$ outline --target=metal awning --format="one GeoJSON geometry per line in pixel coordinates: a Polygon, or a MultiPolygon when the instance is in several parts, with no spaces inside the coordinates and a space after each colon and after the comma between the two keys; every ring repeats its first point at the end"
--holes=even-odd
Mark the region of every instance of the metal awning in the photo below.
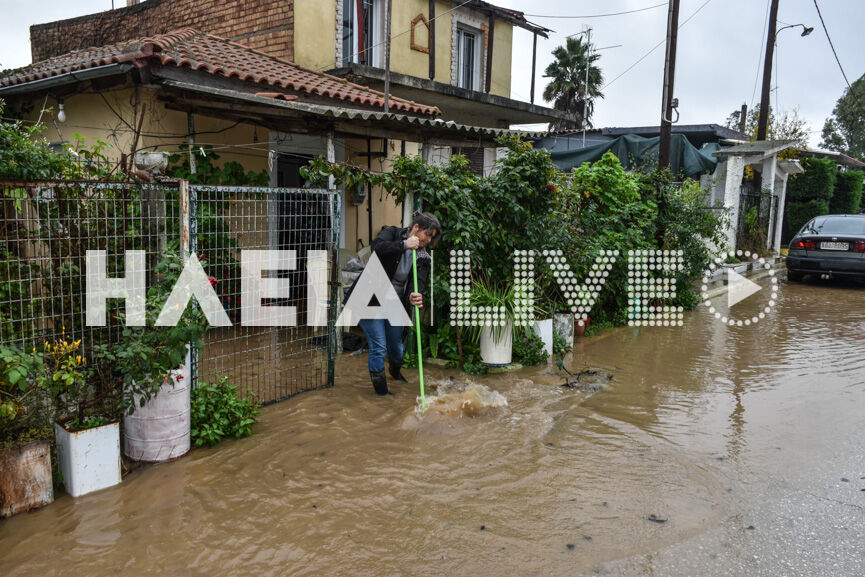
{"type": "Polygon", "coordinates": [[[253,122],[283,132],[306,133],[322,133],[332,129],[335,134],[345,137],[365,137],[388,138],[413,142],[426,142],[447,146],[472,146],[495,147],[495,139],[503,135],[518,135],[526,139],[540,138],[545,133],[472,126],[433,118],[347,107],[341,107],[279,99],[244,91],[166,79],[161,82],[160,99],[170,108],[233,120],[253,122]]]}

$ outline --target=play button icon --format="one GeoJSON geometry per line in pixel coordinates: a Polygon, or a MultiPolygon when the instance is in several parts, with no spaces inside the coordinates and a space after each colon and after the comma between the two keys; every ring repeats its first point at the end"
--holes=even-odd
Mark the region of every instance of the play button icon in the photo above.
{"type": "Polygon", "coordinates": [[[749,280],[732,269],[727,269],[727,303],[730,308],[763,289],[756,283],[749,280]]]}
{"type": "Polygon", "coordinates": [[[757,254],[742,250],[728,252],[715,257],[703,272],[701,291],[702,299],[710,314],[722,323],[729,326],[750,326],[765,318],[775,305],[778,297],[778,280],[775,275],[774,262],[769,262],[757,254]],[[725,265],[733,259],[737,259],[737,263],[747,264],[759,277],[769,276],[771,293],[767,302],[763,303],[760,308],[751,312],[750,317],[740,319],[728,317],[729,309],[762,290],[761,286],[738,273],[731,267],[725,265]],[[722,298],[723,292],[727,292],[727,312],[716,309],[711,299],[722,298]],[[727,286],[716,286],[724,277],[721,273],[726,274],[727,286]],[[709,287],[715,283],[714,289],[709,287]]]}

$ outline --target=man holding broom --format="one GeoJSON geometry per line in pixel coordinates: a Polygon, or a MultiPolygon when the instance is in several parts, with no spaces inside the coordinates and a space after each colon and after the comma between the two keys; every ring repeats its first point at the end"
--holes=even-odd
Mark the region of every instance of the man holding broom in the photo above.
{"type": "MultiPolygon", "coordinates": [[[[410,318],[412,308],[423,306],[422,293],[425,289],[431,266],[431,258],[425,247],[434,247],[441,235],[441,224],[433,214],[425,212],[415,212],[412,226],[403,228],[392,226],[383,229],[371,244],[372,251],[376,254],[410,318]],[[417,288],[414,288],[413,251],[416,251],[416,268],[417,288]]],[[[384,364],[385,353],[388,358],[390,375],[396,381],[407,382],[400,371],[404,353],[403,342],[405,326],[392,326],[387,319],[362,319],[358,323],[366,335],[369,347],[368,367],[375,393],[382,396],[390,394],[384,364]]]]}

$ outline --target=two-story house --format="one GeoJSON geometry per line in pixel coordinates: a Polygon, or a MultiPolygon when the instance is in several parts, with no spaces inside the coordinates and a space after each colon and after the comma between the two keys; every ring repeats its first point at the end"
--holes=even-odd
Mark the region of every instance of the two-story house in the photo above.
{"type": "MultiPolygon", "coordinates": [[[[494,137],[512,124],[544,122],[563,117],[561,112],[510,98],[512,41],[515,32],[545,36],[548,30],[528,22],[522,14],[478,0],[252,0],[240,3],[210,0],[149,0],[113,10],[30,27],[33,65],[0,76],[0,96],[8,101],[8,109],[34,117],[64,109],[65,123],[54,119],[47,135],[52,140],[69,140],[73,133],[110,142],[116,154],[147,150],[177,151],[180,145],[211,143],[223,161],[237,160],[250,170],[268,169],[272,185],[300,186],[299,168],[318,154],[377,170],[389,171],[390,159],[400,154],[422,154],[432,159],[448,156],[454,150],[468,154],[476,171],[489,170],[494,162],[494,137]],[[388,110],[384,110],[383,90],[388,76],[388,110]],[[391,39],[389,65],[386,50],[388,21],[391,39]]],[[[352,250],[366,244],[383,225],[399,221],[412,207],[398,207],[380,190],[364,194],[347,193],[342,243],[352,250]]]]}

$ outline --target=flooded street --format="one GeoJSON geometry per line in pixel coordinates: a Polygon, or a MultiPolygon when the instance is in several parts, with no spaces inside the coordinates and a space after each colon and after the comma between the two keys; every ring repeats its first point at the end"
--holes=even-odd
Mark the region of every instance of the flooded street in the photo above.
{"type": "Polygon", "coordinates": [[[406,371],[410,384],[391,383],[395,397],[374,397],[363,357],[340,356],[334,389],[308,393],[264,409],[252,437],[197,450],[177,462],[138,469],[116,487],[73,500],[64,493],[47,508],[0,522],[0,564],[3,576],[118,575],[491,575],[863,575],[865,566],[865,287],[852,283],[782,283],[775,309],[753,327],[727,327],[702,308],[684,316],[684,327],[621,327],[578,342],[566,363],[573,373],[589,367],[597,372],[586,388],[566,388],[555,365],[471,378],[449,369],[427,367],[430,408],[422,417],[416,415],[417,371],[406,371]]]}

